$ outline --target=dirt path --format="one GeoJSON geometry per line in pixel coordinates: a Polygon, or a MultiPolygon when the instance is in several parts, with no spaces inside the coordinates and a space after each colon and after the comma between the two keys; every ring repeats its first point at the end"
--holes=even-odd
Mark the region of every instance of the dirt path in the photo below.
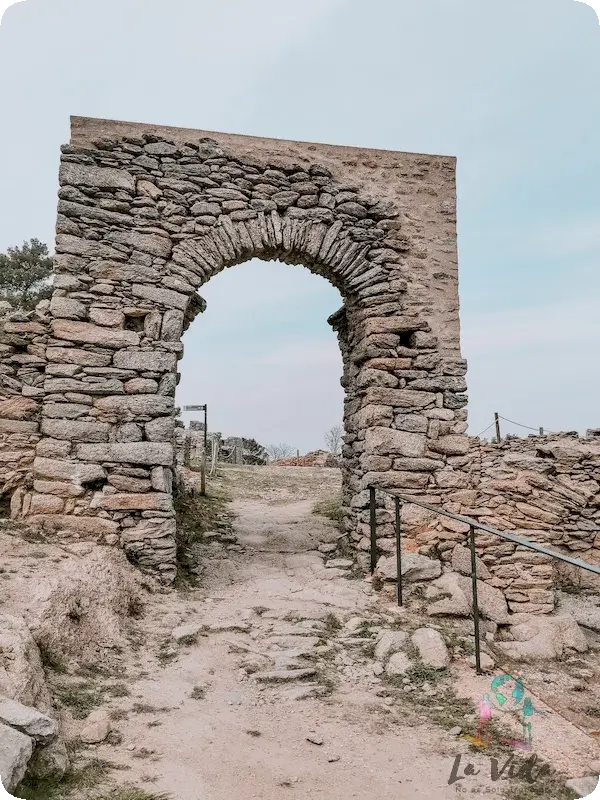
{"type": "MultiPolygon", "coordinates": [[[[474,704],[489,688],[489,677],[475,677],[466,652],[454,647],[452,668],[443,676],[430,668],[390,683],[373,658],[376,638],[381,631],[403,634],[433,622],[387,604],[336,550],[341,536],[337,524],[313,512],[315,503],[334,499],[340,488],[340,473],[331,469],[231,467],[210,488],[223,488],[232,496],[233,532],[223,523],[207,533],[195,554],[200,578],[196,588],[170,589],[150,597],[142,617],[128,622],[130,647],[112,654],[113,672],[97,670],[86,677],[78,671],[49,676],[55,695],[61,699],[65,738],[77,743],[82,726],[82,705],[91,692],[111,715],[112,733],[105,743],[82,748],[76,764],[93,756],[110,767],[107,777],[114,784],[144,787],[143,793],[62,793],[60,786],[50,800],[165,800],[230,800],[235,797],[281,800],[286,797],[376,800],[437,800],[472,791],[528,800],[541,796],[510,786],[507,780],[491,781],[489,753],[473,753],[467,741],[451,731],[475,732],[477,721],[474,704]],[[475,764],[480,773],[448,785],[456,756],[475,764]]],[[[563,719],[548,717],[535,729],[539,757],[572,776],[581,776],[597,753],[594,742],[563,719]]],[[[40,569],[69,556],[52,545],[29,544],[16,536],[2,538],[11,568],[3,572],[0,601],[17,607],[40,569]]],[[[460,633],[444,630],[449,642],[460,633]]],[[[553,790],[549,797],[573,797],[553,790]]]]}
{"type": "Polygon", "coordinates": [[[148,637],[156,640],[181,624],[210,630],[177,646],[177,657],[157,672],[152,654],[144,653],[139,666],[152,675],[133,684],[131,700],[120,704],[123,709],[139,708],[117,724],[123,739],[121,747],[98,746],[98,755],[129,766],[127,779],[184,800],[231,800],[234,796],[278,800],[285,796],[393,800],[418,797],[429,800],[456,794],[447,784],[452,760],[445,754],[448,744],[441,733],[404,727],[386,697],[376,696],[381,681],[373,675],[371,665],[328,643],[332,612],[341,621],[366,614],[376,598],[364,580],[349,580],[345,570],[325,567],[318,545],[337,539],[340,531],[329,521],[311,513],[315,500],[336,491],[340,478],[334,471],[285,471],[273,490],[273,474],[231,469],[226,480],[235,495],[235,529],[242,551],[219,552],[205,570],[204,588],[193,593],[186,603],[170,595],[158,615],[146,621],[148,637]],[[299,670],[308,671],[302,680],[281,681],[299,670]],[[329,656],[326,668],[318,659],[329,656]]]}

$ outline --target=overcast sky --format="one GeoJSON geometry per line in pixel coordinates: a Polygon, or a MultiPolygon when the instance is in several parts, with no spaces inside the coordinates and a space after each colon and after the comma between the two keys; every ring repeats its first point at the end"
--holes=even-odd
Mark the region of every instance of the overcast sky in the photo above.
{"type": "MultiPolygon", "coordinates": [[[[69,115],[83,115],[263,136],[457,156],[461,312],[464,356],[469,359],[470,433],[479,434],[492,420],[494,411],[526,425],[569,430],[600,426],[600,309],[600,149],[600,26],[592,7],[572,0],[370,0],[102,0],[26,0],[6,10],[0,29],[0,181],[0,250],[35,236],[53,244],[59,147],[69,139],[69,115]]],[[[326,318],[341,305],[336,289],[303,268],[251,262],[223,272],[202,289],[209,307],[187,332],[178,403],[210,403],[211,428],[269,443],[285,441],[303,451],[323,446],[323,431],[341,421],[340,355],[326,318]]]]}

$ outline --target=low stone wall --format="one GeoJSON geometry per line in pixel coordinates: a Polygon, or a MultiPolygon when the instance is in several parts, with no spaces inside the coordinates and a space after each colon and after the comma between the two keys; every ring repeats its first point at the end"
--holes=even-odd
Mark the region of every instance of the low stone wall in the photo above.
{"type": "MultiPolygon", "coordinates": [[[[471,449],[454,491],[449,492],[443,506],[445,510],[473,518],[496,529],[507,531],[594,564],[600,564],[600,438],[591,430],[586,438],[567,433],[554,436],[508,437],[499,445],[471,439],[471,449]]],[[[490,572],[485,581],[504,592],[512,612],[548,613],[554,609],[554,588],[566,585],[596,589],[600,583],[590,574],[482,532],[477,532],[478,552],[490,572]]],[[[466,544],[467,525],[408,504],[403,507],[402,518],[407,549],[418,549],[424,553],[437,552],[443,561],[450,561],[457,543],[466,544]]],[[[394,547],[392,539],[381,541],[382,550],[392,552],[394,547]]],[[[435,497],[420,497],[424,501],[439,504],[435,497]]],[[[389,499],[387,513],[391,514],[389,499]]]]}
{"type": "Polygon", "coordinates": [[[0,303],[0,494],[5,502],[10,499],[12,517],[20,516],[27,497],[27,490],[33,488],[33,463],[36,446],[40,439],[40,399],[43,394],[46,337],[49,332],[49,301],[43,301],[34,312],[14,311],[7,302],[0,303]]]}
{"type": "MultiPolygon", "coordinates": [[[[164,394],[171,391],[171,375],[165,385],[160,384],[164,358],[176,363],[176,355],[164,352],[133,354],[131,364],[111,368],[112,351],[107,355],[100,340],[82,344],[78,349],[58,345],[52,334],[53,301],[42,301],[32,312],[15,311],[5,302],[0,307],[0,496],[10,503],[11,518],[24,518],[62,540],[87,539],[112,546],[121,544],[132,561],[170,581],[175,576],[175,523],[171,500],[172,482],[172,441],[174,430],[172,400],[164,394]],[[80,447],[98,451],[95,464],[82,465],[68,460],[80,447]],[[147,397],[137,394],[151,382],[158,390],[151,409],[147,397]],[[137,466],[119,463],[120,449],[137,456],[137,466]],[[114,392],[118,383],[122,396],[105,408],[107,391],[114,392]],[[102,495],[97,491],[98,481],[109,484],[102,495]],[[91,508],[94,516],[81,513],[91,508]],[[155,464],[163,458],[163,466],[155,464]]],[[[107,338],[113,330],[106,326],[107,338]]]]}

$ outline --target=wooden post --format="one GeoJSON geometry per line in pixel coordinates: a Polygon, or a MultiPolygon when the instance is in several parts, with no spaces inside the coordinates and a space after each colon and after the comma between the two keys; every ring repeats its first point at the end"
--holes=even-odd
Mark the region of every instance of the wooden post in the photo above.
{"type": "Polygon", "coordinates": [[[499,444],[501,440],[501,433],[500,428],[499,413],[497,412],[496,411],[494,415],[495,419],[496,435],[497,443],[499,444]]]}
{"type": "Polygon", "coordinates": [[[541,427],[539,429],[539,435],[542,436],[544,435],[544,429],[545,428],[541,427]]]}
{"type": "Polygon", "coordinates": [[[301,465],[300,464],[299,458],[300,459],[299,449],[297,449],[297,466],[301,465]]]}
{"type": "Polygon", "coordinates": [[[186,429],[184,434],[183,453],[183,466],[189,469],[191,465],[191,433],[186,429]]]}

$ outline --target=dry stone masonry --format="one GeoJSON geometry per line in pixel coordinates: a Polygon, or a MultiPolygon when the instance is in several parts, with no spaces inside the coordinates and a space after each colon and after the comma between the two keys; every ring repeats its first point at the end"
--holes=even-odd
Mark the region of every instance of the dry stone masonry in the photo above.
{"type": "MultiPolygon", "coordinates": [[[[471,439],[471,448],[455,487],[449,487],[442,506],[448,511],[475,519],[489,526],[541,544],[600,566],[600,439],[596,431],[589,431],[585,438],[570,433],[522,438],[508,437],[499,445],[471,439]]],[[[476,539],[479,552],[478,575],[488,586],[502,591],[512,613],[550,613],[555,609],[557,587],[571,590],[600,588],[596,577],[577,568],[565,565],[489,534],[479,532],[476,539]]],[[[417,549],[423,554],[435,553],[446,567],[462,575],[470,575],[470,554],[465,545],[469,526],[407,503],[401,510],[406,549],[417,549]]],[[[395,579],[395,557],[383,556],[377,571],[383,580],[395,579]]],[[[383,549],[393,554],[393,540],[380,542],[383,549]]],[[[457,610],[459,601],[445,604],[457,610]]]]}
{"type": "Polygon", "coordinates": [[[25,472],[12,512],[58,535],[88,537],[124,547],[131,560],[171,581],[175,568],[175,525],[172,498],[174,459],[174,397],[184,329],[206,305],[196,291],[221,269],[256,257],[303,265],[328,279],[342,294],[345,306],[330,320],[340,340],[344,364],[346,442],[343,455],[345,522],[355,544],[364,537],[368,514],[366,488],[370,483],[442,496],[467,450],[465,362],[460,359],[455,216],[455,160],[450,158],[281,141],[73,117],[71,144],[62,147],[53,297],[43,321],[32,318],[5,324],[5,335],[20,336],[3,382],[10,401],[31,398],[31,418],[2,417],[19,423],[18,459],[2,455],[11,472],[25,472]]]}
{"type": "MultiPolygon", "coordinates": [[[[466,362],[460,358],[454,158],[282,141],[73,117],[71,143],[62,148],[53,298],[27,313],[0,307],[0,488],[14,518],[23,518],[58,537],[87,539],[124,548],[130,560],[168,582],[175,576],[175,523],[172,485],[180,486],[187,438],[173,405],[184,331],[206,305],[197,290],[224,268],[256,257],[303,265],[338,288],[345,304],[329,320],[338,337],[343,360],[345,442],[342,453],[344,526],[363,561],[369,545],[368,486],[399,490],[441,507],[599,561],[599,448],[597,431],[584,440],[571,436],[509,439],[499,447],[467,438],[466,362]]],[[[544,558],[480,534],[481,580],[506,596],[511,611],[550,611],[556,582],[582,579],[557,572],[544,558]]],[[[405,504],[402,516],[408,548],[437,553],[458,576],[468,573],[464,525],[405,504]]],[[[393,499],[379,492],[377,518],[383,572],[393,568],[393,499]]]]}

